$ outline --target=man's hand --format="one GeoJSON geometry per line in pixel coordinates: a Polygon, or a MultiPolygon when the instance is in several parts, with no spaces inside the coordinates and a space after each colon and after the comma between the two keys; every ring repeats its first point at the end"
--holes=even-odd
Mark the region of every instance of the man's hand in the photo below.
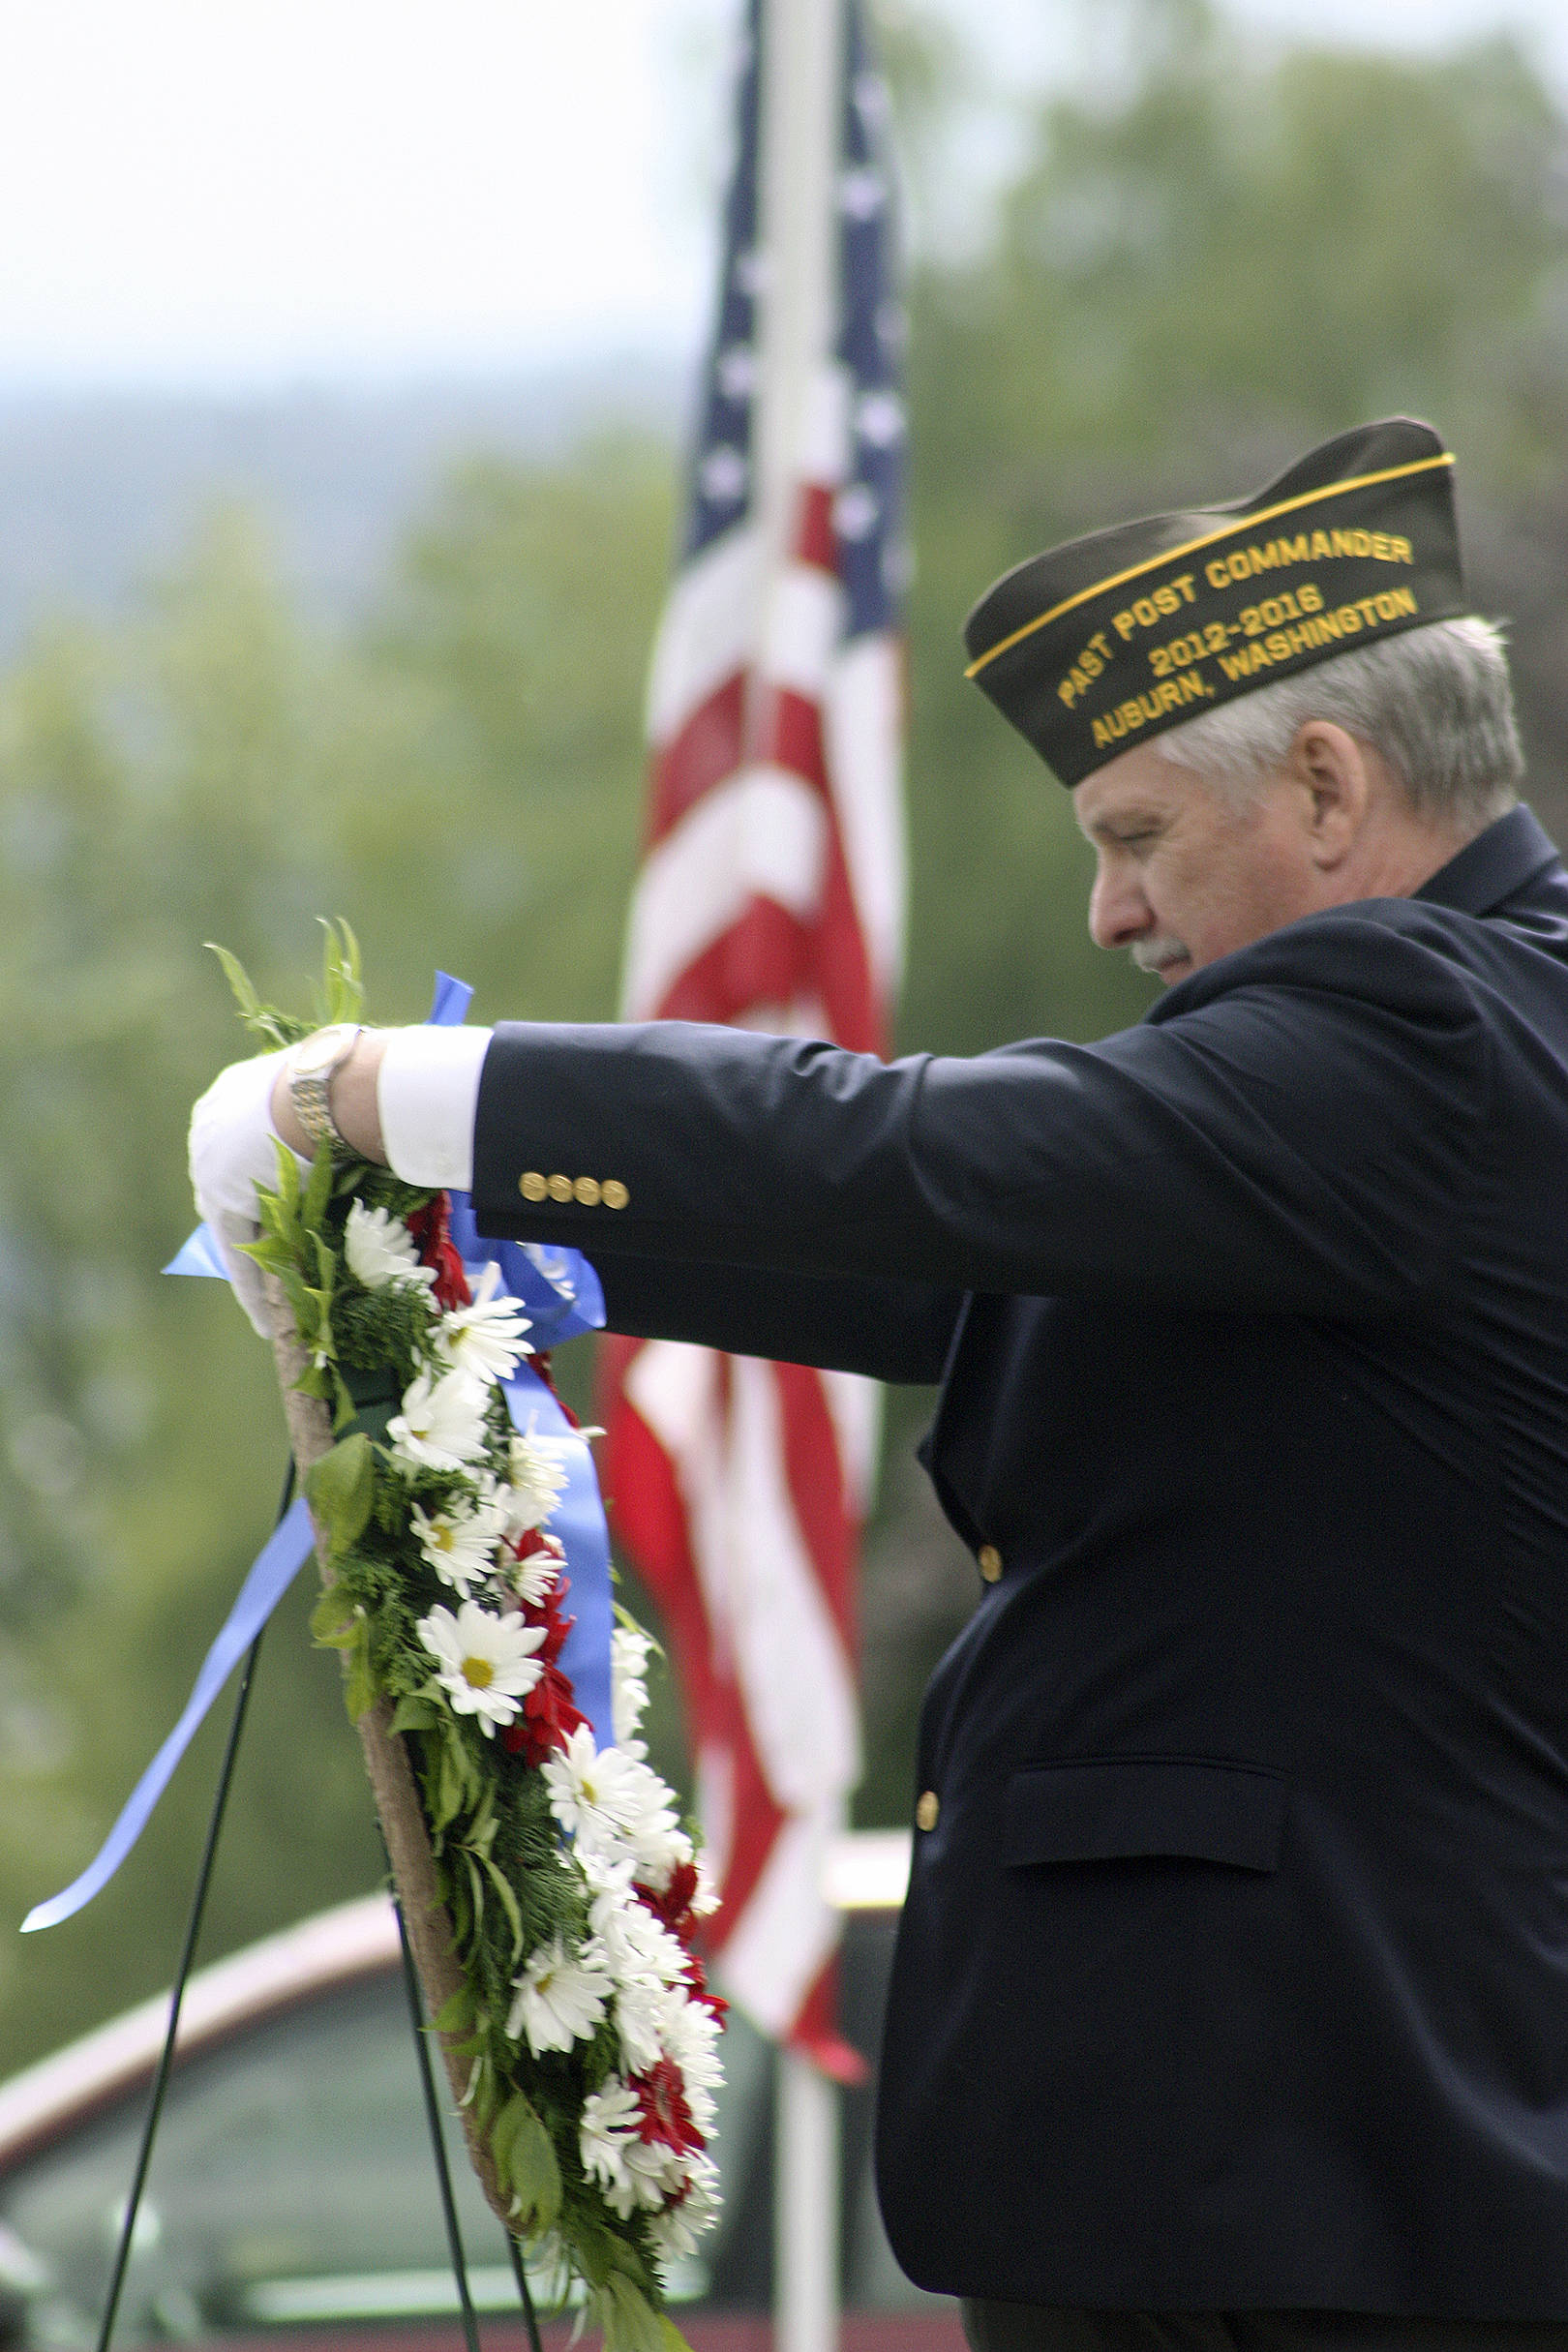
{"type": "MultiPolygon", "coordinates": [[[[257,1237],[256,1187],[275,1188],[277,1177],[275,1138],[281,1137],[307,1165],[315,1150],[295,1117],[289,1093],[286,1052],[274,1052],[225,1069],[194,1108],[190,1131],[190,1171],[198,1212],[212,1230],[236,1295],[258,1335],[270,1337],[259,1271],[239,1246],[257,1237]]],[[[377,1082],[389,1032],[366,1032],[356,1041],[352,1054],[334,1076],[330,1098],[333,1116],[347,1142],[363,1157],[385,1162],[377,1095],[377,1082]]]]}
{"type": "MultiPolygon", "coordinates": [[[[357,1157],[385,1164],[386,1157],[377,1098],[377,1083],[389,1032],[362,1030],[350,1052],[332,1077],[329,1097],[333,1123],[357,1157]]],[[[301,1156],[313,1156],[314,1147],[295,1115],[288,1080],[288,1054],[281,1055],[271,1093],[270,1111],[274,1131],[301,1156]]]]}

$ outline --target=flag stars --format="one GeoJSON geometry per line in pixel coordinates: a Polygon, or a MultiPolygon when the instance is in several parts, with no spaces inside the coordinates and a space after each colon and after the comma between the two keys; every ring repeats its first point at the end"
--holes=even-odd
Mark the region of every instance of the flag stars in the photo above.
{"type": "Polygon", "coordinates": [[[867,132],[874,134],[888,122],[890,112],[890,100],[887,83],[878,74],[866,72],[856,75],[852,92],[854,104],[867,132]]]}
{"type": "Polygon", "coordinates": [[[858,167],[845,172],[840,180],[839,198],[842,211],[850,220],[864,223],[875,218],[887,202],[888,187],[882,172],[870,167],[858,167]]]}
{"type": "Polygon", "coordinates": [[[738,343],[731,345],[721,351],[716,362],[716,377],[720,390],[728,400],[743,403],[751,398],[755,389],[757,377],[756,354],[749,345],[738,343]]]}
{"type": "Polygon", "coordinates": [[[905,413],[902,402],[890,389],[882,388],[867,392],[859,403],[856,414],[856,429],[861,440],[873,447],[883,449],[891,447],[902,437],[905,428],[905,413]]]}
{"type": "Polygon", "coordinates": [[[875,317],[875,331],[883,349],[890,355],[901,354],[907,342],[907,320],[901,305],[895,300],[888,300],[878,305],[875,317]]]}
{"type": "Polygon", "coordinates": [[[747,460],[739,450],[726,443],[718,443],[703,457],[698,472],[699,486],[704,496],[715,503],[725,504],[736,502],[743,497],[748,481],[747,460]]]}
{"type": "Polygon", "coordinates": [[[864,540],[875,530],[880,515],[879,501],[864,483],[855,482],[843,489],[834,500],[832,513],[834,528],[840,539],[855,542],[864,540]]]}

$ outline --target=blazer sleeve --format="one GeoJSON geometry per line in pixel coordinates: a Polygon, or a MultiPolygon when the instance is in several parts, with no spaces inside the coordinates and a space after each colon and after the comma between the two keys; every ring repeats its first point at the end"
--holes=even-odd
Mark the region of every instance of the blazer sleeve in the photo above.
{"type": "Polygon", "coordinates": [[[482,1229],[673,1265],[725,1266],[815,1280],[1351,1316],[1406,1310],[1451,1267],[1486,1141],[1491,1051],[1474,986],[1416,916],[1378,922],[1358,908],[1295,925],[1193,976],[1142,1024],[1090,1046],[1038,1040],[970,1060],[914,1057],[888,1065],[822,1043],[681,1023],[600,1027],[501,1026],[485,1060],[475,1132],[475,1204],[482,1229]]]}
{"type": "Polygon", "coordinates": [[[897,1281],[852,1280],[776,1272],[769,1268],[624,1257],[600,1249],[592,1256],[605,1297],[607,1329],[631,1336],[689,1341],[736,1353],[860,1373],[891,1383],[936,1384],[942,1376],[963,1295],[955,1290],[897,1281]]]}

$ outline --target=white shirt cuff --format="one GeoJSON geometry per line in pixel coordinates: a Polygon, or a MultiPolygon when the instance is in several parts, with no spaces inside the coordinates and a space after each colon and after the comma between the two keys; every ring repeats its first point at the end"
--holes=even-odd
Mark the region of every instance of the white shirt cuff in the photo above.
{"type": "Polygon", "coordinates": [[[415,1186],[471,1191],[473,1135],[482,1065],[493,1034],[489,1028],[425,1025],[392,1030],[378,1073],[377,1099],[382,1136],[389,1166],[403,1180],[415,1186]]]}

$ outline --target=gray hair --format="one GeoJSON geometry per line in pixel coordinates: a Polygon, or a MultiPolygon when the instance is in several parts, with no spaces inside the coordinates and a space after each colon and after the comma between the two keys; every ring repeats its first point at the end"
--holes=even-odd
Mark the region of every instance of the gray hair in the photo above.
{"type": "Polygon", "coordinates": [[[1476,617],[1462,617],[1409,629],[1367,648],[1339,654],[1183,723],[1154,739],[1162,757],[1181,767],[1201,771],[1221,788],[1239,797],[1284,765],[1302,726],[1314,719],[1334,722],[1376,750],[1397,773],[1413,812],[1476,832],[1514,803],[1524,771],[1504,646],[1500,629],[1476,617]]]}

